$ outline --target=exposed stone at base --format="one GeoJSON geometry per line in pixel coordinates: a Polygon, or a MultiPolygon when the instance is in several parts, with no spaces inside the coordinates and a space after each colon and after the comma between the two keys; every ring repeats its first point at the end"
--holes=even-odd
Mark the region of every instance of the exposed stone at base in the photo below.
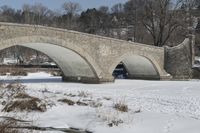
{"type": "MultiPolygon", "coordinates": [[[[74,77],[62,76],[62,80],[65,82],[83,83],[92,84],[96,84],[110,82],[114,82],[115,80],[116,79],[112,76],[111,76],[104,78],[100,79],[89,77],[74,77]]],[[[134,79],[149,80],[169,80],[171,79],[171,75],[167,75],[159,77],[159,76],[143,75],[130,75],[126,78],[129,79],[134,79]]]]}
{"type": "Polygon", "coordinates": [[[194,68],[193,71],[193,78],[196,79],[200,79],[200,68],[194,68]]]}
{"type": "Polygon", "coordinates": [[[136,79],[149,80],[160,80],[160,77],[159,76],[155,76],[154,74],[154,76],[150,75],[129,75],[128,74],[127,79],[136,79]]]}
{"type": "Polygon", "coordinates": [[[113,77],[111,78],[104,79],[100,79],[92,77],[72,77],[62,76],[62,80],[66,82],[70,82],[81,83],[93,84],[97,84],[107,82],[114,82],[114,78],[113,77]]]}
{"type": "Polygon", "coordinates": [[[83,77],[70,77],[62,76],[62,80],[66,82],[70,82],[81,83],[86,83],[95,84],[99,83],[99,80],[95,78],[83,77]]]}
{"type": "Polygon", "coordinates": [[[174,78],[169,74],[165,74],[167,75],[162,75],[160,76],[160,80],[172,80],[174,78]]]}

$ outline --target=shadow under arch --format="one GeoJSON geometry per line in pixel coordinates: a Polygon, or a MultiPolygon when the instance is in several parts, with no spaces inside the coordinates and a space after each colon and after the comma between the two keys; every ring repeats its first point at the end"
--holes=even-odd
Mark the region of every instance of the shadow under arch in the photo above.
{"type": "Polygon", "coordinates": [[[158,64],[154,61],[153,61],[149,58],[145,56],[137,54],[126,54],[117,59],[113,64],[110,69],[112,72],[113,73],[118,65],[118,64],[122,64],[124,67],[126,73],[125,78],[130,79],[143,79],[154,80],[158,80],[160,79],[159,68],[158,64]]]}
{"type": "Polygon", "coordinates": [[[75,52],[72,50],[65,47],[49,43],[26,43],[22,43],[23,41],[17,43],[11,44],[6,47],[1,47],[0,51],[1,50],[14,46],[17,46],[29,48],[40,52],[44,54],[50,58],[55,62],[62,72],[63,74],[63,80],[70,82],[74,82],[93,83],[98,83],[99,81],[99,79],[95,71],[95,70],[89,62],[84,58],[76,52],[75,52]]]}

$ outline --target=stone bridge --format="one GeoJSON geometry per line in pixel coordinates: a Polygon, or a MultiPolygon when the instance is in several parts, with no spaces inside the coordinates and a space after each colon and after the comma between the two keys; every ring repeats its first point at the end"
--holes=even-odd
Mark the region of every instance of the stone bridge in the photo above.
{"type": "Polygon", "coordinates": [[[4,23],[0,23],[0,50],[2,50],[16,45],[30,48],[43,53],[52,59],[58,66],[62,70],[63,74],[63,79],[67,81],[74,82],[88,82],[92,83],[107,82],[114,81],[112,74],[117,65],[118,65],[121,61],[127,70],[129,78],[159,79],[166,79],[171,78],[171,75],[166,72],[164,68],[165,49],[161,47],[156,47],[138,43],[129,42],[121,40],[94,35],[61,29],[41,26],[18,24],[4,23]]]}

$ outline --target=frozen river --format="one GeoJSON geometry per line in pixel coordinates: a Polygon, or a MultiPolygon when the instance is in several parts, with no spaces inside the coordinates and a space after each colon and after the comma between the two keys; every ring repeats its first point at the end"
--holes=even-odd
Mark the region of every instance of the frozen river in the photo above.
{"type": "MultiPolygon", "coordinates": [[[[47,111],[43,113],[34,112],[28,113],[28,118],[34,121],[35,125],[46,127],[48,126],[65,128],[68,127],[73,127],[87,129],[96,133],[200,133],[200,81],[196,80],[188,81],[154,81],[132,80],[116,80],[115,83],[95,84],[65,83],[61,81],[61,77],[53,77],[48,74],[42,72],[40,73],[32,73],[25,77],[13,77],[1,76],[0,78],[7,82],[9,82],[15,79],[21,80],[26,87],[26,92],[32,96],[34,96],[44,100],[48,103],[52,103],[52,106],[48,106],[47,111]],[[99,107],[85,106],[74,105],[73,107],[57,101],[65,98],[75,101],[92,101],[101,104],[99,107]],[[128,106],[128,112],[123,112],[117,111],[113,108],[113,104],[122,102],[128,106]],[[114,120],[118,120],[123,121],[117,126],[110,127],[107,125],[114,120]],[[86,96],[81,96],[80,94],[84,94],[86,96]]],[[[21,112],[20,115],[22,115],[26,112],[21,112]]]]}

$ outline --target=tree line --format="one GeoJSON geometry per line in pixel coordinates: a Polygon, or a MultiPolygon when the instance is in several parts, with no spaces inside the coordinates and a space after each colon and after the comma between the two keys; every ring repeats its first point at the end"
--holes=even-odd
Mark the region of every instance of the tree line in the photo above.
{"type": "Polygon", "coordinates": [[[193,14],[198,16],[200,9],[200,0],[129,0],[123,4],[119,3],[114,5],[110,8],[107,6],[102,6],[98,8],[93,8],[85,10],[82,10],[80,4],[73,2],[66,2],[61,6],[59,10],[54,11],[45,6],[40,3],[37,3],[33,5],[24,4],[21,9],[14,9],[10,7],[5,5],[0,7],[0,22],[7,22],[27,24],[41,25],[62,28],[100,35],[138,42],[144,43],[161,47],[165,45],[172,45],[176,44],[181,41],[190,32],[188,27],[192,27],[194,22],[194,18],[193,14]]]}

